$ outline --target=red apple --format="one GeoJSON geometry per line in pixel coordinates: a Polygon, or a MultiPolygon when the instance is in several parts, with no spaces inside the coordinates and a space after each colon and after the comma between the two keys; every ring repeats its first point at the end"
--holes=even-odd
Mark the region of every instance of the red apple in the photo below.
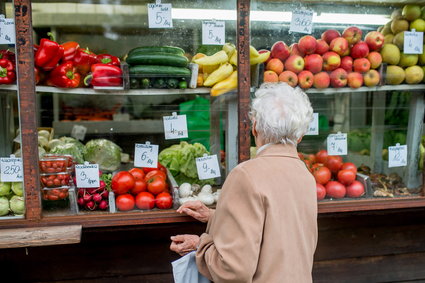
{"type": "Polygon", "coordinates": [[[353,26],[347,28],[343,31],[342,36],[343,37],[348,40],[349,45],[353,45],[360,41],[362,37],[362,31],[357,27],[353,26]]]}
{"type": "Polygon", "coordinates": [[[341,58],[340,57],[337,53],[330,51],[322,55],[323,61],[323,70],[328,71],[332,71],[339,67],[341,62],[341,58]]]}
{"type": "Polygon", "coordinates": [[[380,75],[378,71],[374,70],[369,70],[368,72],[364,73],[364,83],[366,86],[371,87],[378,85],[380,81],[380,75]]]}
{"type": "Polygon", "coordinates": [[[350,45],[347,49],[341,56],[349,56],[351,52],[351,50],[350,45]]]}
{"type": "Polygon", "coordinates": [[[303,70],[304,68],[304,60],[301,56],[295,55],[290,55],[285,62],[285,64],[284,69],[287,70],[291,71],[297,74],[303,70]]]}
{"type": "Polygon", "coordinates": [[[316,40],[313,36],[309,35],[307,35],[302,37],[301,37],[298,43],[298,48],[299,46],[300,51],[306,54],[312,54],[315,52],[316,48],[316,40]]]}
{"type": "Polygon", "coordinates": [[[333,39],[339,37],[341,37],[341,35],[338,31],[333,29],[329,29],[322,33],[321,38],[323,40],[328,44],[330,44],[333,39]]]}
{"type": "Polygon", "coordinates": [[[344,69],[340,68],[338,68],[331,72],[330,77],[330,82],[332,86],[333,87],[338,88],[343,87],[347,85],[347,73],[344,69]]]}
{"type": "Polygon", "coordinates": [[[361,73],[357,72],[350,72],[347,77],[348,85],[349,87],[354,88],[358,88],[362,86],[363,84],[363,77],[361,73]]]}
{"type": "Polygon", "coordinates": [[[369,53],[369,48],[366,42],[361,41],[357,43],[351,48],[351,55],[354,59],[367,57],[367,56],[369,53]]]}
{"type": "Polygon", "coordinates": [[[283,61],[289,57],[290,53],[289,47],[282,41],[278,41],[274,43],[271,49],[271,56],[269,57],[276,58],[277,58],[283,61]]]}
{"type": "Polygon", "coordinates": [[[329,46],[327,42],[325,40],[321,39],[317,39],[316,42],[316,49],[315,53],[320,54],[318,55],[323,55],[325,53],[329,51],[329,46]]]}
{"type": "Polygon", "coordinates": [[[298,82],[300,87],[304,89],[311,88],[314,82],[314,76],[310,71],[304,70],[298,74],[298,82]]]}
{"type": "Polygon", "coordinates": [[[353,58],[350,56],[345,56],[341,58],[341,63],[340,67],[347,71],[347,72],[351,72],[353,68],[353,58]]]}
{"type": "Polygon", "coordinates": [[[367,44],[370,50],[375,51],[379,51],[383,45],[384,43],[384,35],[381,33],[377,31],[370,31],[365,37],[365,41],[367,44]]]}
{"type": "Polygon", "coordinates": [[[368,59],[366,58],[357,58],[359,59],[355,59],[353,65],[355,73],[356,72],[364,73],[370,70],[370,65],[371,65],[368,59]]]}
{"type": "Polygon", "coordinates": [[[342,56],[346,52],[349,47],[348,42],[345,38],[341,37],[336,37],[338,38],[333,39],[330,44],[330,50],[333,51],[342,56]]]}
{"type": "Polygon", "coordinates": [[[304,68],[305,70],[309,70],[310,71],[314,74],[320,72],[322,69],[323,61],[322,56],[321,56],[318,54],[311,54],[304,57],[304,64],[305,62],[304,68]]]}
{"type": "Polygon", "coordinates": [[[290,55],[298,55],[302,57],[303,57],[306,55],[302,52],[301,52],[299,48],[298,43],[294,43],[292,44],[291,44],[289,48],[290,48],[290,55]]]}
{"type": "Polygon", "coordinates": [[[291,86],[292,87],[296,87],[298,83],[298,75],[291,71],[283,71],[279,76],[279,80],[280,82],[284,82],[291,86]]]}
{"type": "Polygon", "coordinates": [[[314,75],[314,82],[313,84],[315,88],[321,89],[329,87],[330,83],[330,78],[328,73],[326,72],[321,72],[314,75]]]}
{"type": "Polygon", "coordinates": [[[370,62],[371,66],[371,69],[376,69],[381,65],[382,61],[382,57],[380,53],[375,51],[372,52],[371,51],[367,57],[367,58],[370,62]]]}

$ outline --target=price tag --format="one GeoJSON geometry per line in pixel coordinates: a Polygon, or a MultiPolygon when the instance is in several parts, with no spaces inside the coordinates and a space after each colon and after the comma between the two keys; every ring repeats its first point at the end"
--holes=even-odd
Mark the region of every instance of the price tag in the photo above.
{"type": "Polygon", "coordinates": [[[22,159],[20,158],[11,157],[9,158],[0,158],[0,173],[1,171],[0,178],[1,182],[23,182],[23,174],[22,159]]]}
{"type": "Polygon", "coordinates": [[[215,178],[220,177],[220,170],[217,155],[211,155],[209,156],[205,156],[197,158],[196,159],[196,163],[198,176],[200,180],[215,178]]]}
{"type": "Polygon", "coordinates": [[[155,168],[157,167],[158,157],[158,152],[159,146],[157,145],[153,145],[148,142],[145,143],[147,144],[135,144],[134,165],[137,167],[142,167],[155,168]]]}
{"type": "Polygon", "coordinates": [[[148,16],[149,28],[173,28],[171,12],[172,8],[172,4],[147,4],[148,10],[148,16]]]}
{"type": "Polygon", "coordinates": [[[188,133],[186,115],[178,115],[174,111],[172,116],[164,116],[163,118],[164,128],[165,138],[166,140],[171,139],[187,138],[188,137],[188,133]]]}
{"type": "Polygon", "coordinates": [[[327,150],[329,155],[347,155],[347,134],[345,133],[340,133],[336,134],[330,134],[327,139],[327,150]]]}
{"type": "Polygon", "coordinates": [[[310,123],[308,133],[307,131],[306,135],[319,135],[319,117],[318,113],[313,113],[313,119],[310,123]]]}
{"type": "Polygon", "coordinates": [[[404,34],[404,53],[407,54],[422,54],[423,52],[423,32],[417,32],[413,29],[411,32],[405,31],[404,34]]]}
{"type": "Polygon", "coordinates": [[[407,166],[407,145],[404,145],[396,144],[396,146],[392,146],[388,147],[388,162],[389,160],[388,166],[389,168],[394,167],[398,167],[407,166]]]}
{"type": "Polygon", "coordinates": [[[85,135],[87,131],[87,128],[85,126],[79,125],[74,125],[71,132],[71,137],[75,138],[75,139],[83,141],[85,139],[85,135]]]}
{"type": "Polygon", "coordinates": [[[203,21],[202,24],[202,44],[207,45],[223,45],[225,42],[225,22],[223,21],[217,21],[214,20],[210,21],[203,21]]]}
{"type": "Polygon", "coordinates": [[[296,10],[292,12],[292,16],[290,26],[290,32],[295,32],[307,34],[311,34],[312,33],[313,21],[313,11],[309,10],[296,10]]]}
{"type": "Polygon", "coordinates": [[[15,26],[14,19],[2,18],[0,18],[0,44],[15,44],[16,40],[15,31],[15,26]]]}
{"type": "Polygon", "coordinates": [[[78,188],[96,188],[100,186],[99,181],[99,165],[97,164],[88,164],[88,162],[85,162],[85,164],[79,164],[75,165],[75,170],[76,184],[78,188]]]}

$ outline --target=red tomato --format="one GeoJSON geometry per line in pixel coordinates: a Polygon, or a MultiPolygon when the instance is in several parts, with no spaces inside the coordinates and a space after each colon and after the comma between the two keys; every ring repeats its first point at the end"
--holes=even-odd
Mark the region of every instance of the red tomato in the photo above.
{"type": "Polygon", "coordinates": [[[319,167],[314,169],[313,171],[313,175],[317,183],[324,185],[325,184],[329,181],[331,177],[331,173],[329,169],[328,168],[323,166],[324,167],[319,167]]]}
{"type": "Polygon", "coordinates": [[[342,170],[352,170],[356,175],[357,171],[357,167],[355,166],[356,165],[350,162],[345,162],[347,163],[343,163],[341,169],[342,170]]]}
{"type": "Polygon", "coordinates": [[[341,156],[328,156],[326,162],[325,161],[325,166],[329,168],[332,173],[336,174],[341,168],[343,161],[341,156]]]}
{"type": "Polygon", "coordinates": [[[143,170],[139,168],[133,168],[128,171],[128,172],[132,174],[136,181],[139,180],[144,180],[145,174],[143,170]]]}
{"type": "Polygon", "coordinates": [[[351,197],[354,198],[361,197],[363,194],[364,196],[365,190],[364,186],[361,182],[357,181],[354,181],[352,184],[346,187],[347,195],[347,197],[351,197]]]}
{"type": "Polygon", "coordinates": [[[148,172],[145,177],[145,181],[149,180],[152,177],[157,175],[164,179],[165,181],[166,179],[166,173],[162,172],[164,171],[158,170],[155,170],[148,172]]]}
{"type": "Polygon", "coordinates": [[[155,202],[155,198],[151,193],[147,192],[140,192],[136,197],[136,206],[140,209],[150,209],[154,208],[155,202]]]}
{"type": "Polygon", "coordinates": [[[317,200],[323,200],[325,198],[326,194],[326,190],[324,186],[318,183],[316,183],[317,196],[317,200]]]}
{"type": "Polygon", "coordinates": [[[112,180],[111,185],[113,192],[117,195],[125,194],[126,193],[131,189],[133,188],[135,181],[135,177],[134,179],[133,175],[126,171],[120,171],[113,176],[112,180]]]}
{"type": "Polygon", "coordinates": [[[161,164],[158,161],[157,166],[156,168],[146,168],[148,167],[142,168],[145,173],[147,173],[154,170],[159,170],[165,172],[166,172],[166,168],[161,164]]]}
{"type": "Polygon", "coordinates": [[[315,158],[316,156],[316,162],[320,163],[324,163],[323,164],[326,162],[328,155],[328,154],[326,150],[321,150],[316,154],[315,158]]]}
{"type": "Polygon", "coordinates": [[[130,191],[131,194],[136,195],[147,190],[147,183],[143,180],[136,180],[134,186],[130,191]]]}
{"type": "Polygon", "coordinates": [[[308,159],[312,164],[316,162],[316,158],[314,154],[310,154],[306,157],[307,161],[308,159]]]}
{"type": "Polygon", "coordinates": [[[303,160],[307,168],[310,172],[312,172],[311,165],[311,161],[309,160],[303,160]]]}
{"type": "Polygon", "coordinates": [[[324,167],[324,164],[322,163],[314,163],[311,168],[314,170],[315,169],[319,167],[324,167]]]}
{"type": "Polygon", "coordinates": [[[159,209],[168,209],[172,207],[172,199],[171,195],[167,192],[163,192],[159,194],[155,197],[156,205],[159,209]]]}
{"type": "Polygon", "coordinates": [[[326,184],[325,189],[326,187],[326,195],[331,198],[342,198],[344,197],[346,193],[346,189],[344,185],[343,186],[340,182],[334,181],[330,181],[326,184]]]}
{"type": "Polygon", "coordinates": [[[115,201],[117,206],[118,210],[123,211],[128,211],[133,209],[135,205],[135,201],[134,197],[130,194],[122,194],[117,197],[115,201]]]}
{"type": "Polygon", "coordinates": [[[155,195],[156,195],[166,190],[167,186],[165,181],[161,176],[155,175],[148,179],[147,182],[147,187],[148,191],[155,195]]]}
{"type": "Polygon", "coordinates": [[[338,173],[337,177],[338,181],[342,183],[344,185],[349,185],[355,181],[356,175],[352,170],[344,169],[346,170],[340,170],[338,173]]]}

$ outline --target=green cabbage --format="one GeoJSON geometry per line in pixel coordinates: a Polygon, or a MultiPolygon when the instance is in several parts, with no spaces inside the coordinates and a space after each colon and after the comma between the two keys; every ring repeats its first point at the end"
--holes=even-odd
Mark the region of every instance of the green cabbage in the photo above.
{"type": "Polygon", "coordinates": [[[25,211],[25,205],[24,198],[20,196],[14,196],[9,200],[10,208],[14,213],[15,214],[19,215],[23,215],[25,211]]]}
{"type": "Polygon", "coordinates": [[[11,183],[9,182],[0,182],[0,196],[5,196],[9,194],[11,190],[11,183]]]}
{"type": "Polygon", "coordinates": [[[13,182],[11,186],[11,188],[14,194],[18,196],[23,196],[23,183],[21,182],[13,182]]]}
{"type": "Polygon", "coordinates": [[[0,197],[0,216],[3,216],[8,214],[9,212],[9,200],[5,197],[0,197]]]}
{"type": "Polygon", "coordinates": [[[107,171],[114,171],[118,169],[121,163],[121,148],[117,145],[111,141],[104,139],[96,139],[90,141],[86,143],[85,149],[84,160],[94,163],[99,164],[100,170],[107,171]]]}
{"type": "Polygon", "coordinates": [[[74,143],[64,143],[66,144],[62,144],[56,145],[52,150],[51,148],[50,153],[57,154],[63,154],[72,155],[75,162],[80,163],[84,163],[84,159],[83,152],[79,147],[79,146],[74,143]]]}

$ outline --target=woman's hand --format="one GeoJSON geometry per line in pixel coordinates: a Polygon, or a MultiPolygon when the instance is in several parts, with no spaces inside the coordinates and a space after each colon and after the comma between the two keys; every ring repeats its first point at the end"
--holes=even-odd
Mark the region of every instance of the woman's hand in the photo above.
{"type": "Polygon", "coordinates": [[[205,204],[198,200],[196,201],[189,201],[180,206],[177,210],[178,213],[184,213],[204,223],[208,222],[214,211],[213,209],[209,209],[205,204]]]}
{"type": "Polygon", "coordinates": [[[196,250],[199,244],[200,239],[199,236],[195,235],[183,234],[185,235],[180,235],[172,236],[171,238],[172,242],[169,249],[177,253],[182,256],[192,251],[196,250]]]}

